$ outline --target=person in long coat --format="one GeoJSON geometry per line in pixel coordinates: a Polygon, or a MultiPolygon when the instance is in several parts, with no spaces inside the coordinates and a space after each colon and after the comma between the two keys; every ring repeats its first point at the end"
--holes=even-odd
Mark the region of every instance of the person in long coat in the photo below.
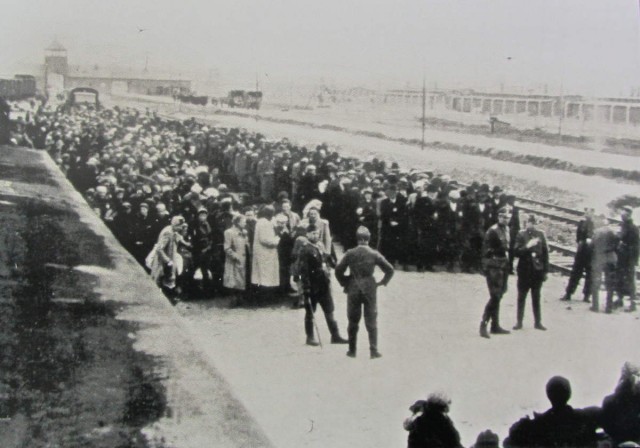
{"type": "Polygon", "coordinates": [[[255,229],[253,248],[252,271],[251,283],[257,287],[268,288],[278,287],[280,283],[278,252],[278,246],[280,239],[278,232],[272,220],[275,213],[273,206],[265,206],[261,211],[255,229]]]}
{"type": "Polygon", "coordinates": [[[591,281],[592,305],[590,311],[599,312],[599,301],[600,287],[602,280],[602,274],[604,273],[605,286],[606,292],[606,303],[605,312],[611,313],[613,309],[613,296],[616,288],[615,277],[617,262],[617,251],[619,240],[617,234],[608,224],[607,217],[601,215],[594,217],[594,231],[592,241],[591,276],[591,281]]]}
{"type": "Polygon", "coordinates": [[[544,232],[535,228],[536,220],[535,215],[529,215],[526,229],[519,232],[516,237],[516,242],[514,246],[514,255],[519,258],[517,269],[518,278],[517,283],[518,294],[517,305],[517,322],[513,329],[517,330],[522,329],[525,303],[528,292],[531,290],[535,329],[546,330],[541,321],[541,289],[549,270],[549,252],[544,232]]]}
{"type": "Polygon", "coordinates": [[[320,217],[320,208],[323,204],[319,201],[315,201],[318,203],[313,203],[312,205],[305,207],[306,214],[300,223],[300,224],[306,228],[313,224],[317,228],[320,235],[320,241],[326,253],[332,254],[332,238],[329,221],[320,217]]]}
{"type": "Polygon", "coordinates": [[[629,295],[630,305],[627,311],[632,312],[636,310],[636,276],[635,272],[638,264],[639,254],[639,231],[632,218],[632,209],[626,206],[621,213],[621,225],[619,237],[620,241],[617,248],[618,262],[616,275],[618,300],[613,304],[616,306],[623,306],[623,299],[624,295],[629,295]]]}
{"type": "Polygon", "coordinates": [[[380,205],[380,220],[381,224],[380,235],[380,252],[387,258],[390,263],[400,262],[405,264],[405,247],[404,243],[408,228],[408,214],[406,200],[402,195],[397,194],[397,187],[393,184],[389,186],[387,193],[387,198],[382,201],[380,205]]]}
{"type": "Polygon", "coordinates": [[[158,237],[158,241],[144,262],[151,271],[151,275],[157,285],[165,288],[173,291],[176,287],[176,278],[182,272],[183,264],[182,256],[179,253],[178,249],[180,244],[187,244],[182,236],[181,231],[186,224],[183,216],[174,216],[171,220],[171,224],[163,229],[158,237]]]}
{"type": "Polygon", "coordinates": [[[223,280],[223,286],[235,292],[243,292],[246,288],[246,271],[247,257],[249,248],[248,241],[248,236],[246,230],[246,219],[244,215],[239,214],[234,216],[233,221],[233,226],[224,232],[224,244],[225,260],[223,280]]]}

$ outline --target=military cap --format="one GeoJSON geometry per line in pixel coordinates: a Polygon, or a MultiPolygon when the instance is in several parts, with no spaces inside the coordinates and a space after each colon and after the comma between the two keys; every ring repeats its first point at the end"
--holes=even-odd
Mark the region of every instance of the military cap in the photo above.
{"type": "Polygon", "coordinates": [[[356,238],[359,239],[370,239],[371,235],[371,234],[368,228],[364,226],[359,226],[356,232],[356,238]]]}

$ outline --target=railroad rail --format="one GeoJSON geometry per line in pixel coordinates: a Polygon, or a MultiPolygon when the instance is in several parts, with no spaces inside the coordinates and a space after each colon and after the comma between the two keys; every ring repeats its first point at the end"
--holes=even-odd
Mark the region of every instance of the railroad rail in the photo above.
{"type": "MultiPolygon", "coordinates": [[[[573,225],[577,225],[583,215],[583,211],[578,210],[559,205],[527,198],[520,197],[516,197],[516,205],[520,210],[557,221],[573,225]]],[[[550,251],[550,267],[554,272],[558,272],[565,275],[570,275],[575,254],[575,249],[552,242],[548,243],[550,251]]],[[[176,119],[165,112],[158,114],[165,119],[174,120],[176,119]]],[[[620,219],[608,218],[611,223],[621,223],[620,219]]],[[[459,182],[460,187],[467,187],[470,185],[459,182]]],[[[640,271],[636,271],[636,278],[640,280],[640,271]]]]}

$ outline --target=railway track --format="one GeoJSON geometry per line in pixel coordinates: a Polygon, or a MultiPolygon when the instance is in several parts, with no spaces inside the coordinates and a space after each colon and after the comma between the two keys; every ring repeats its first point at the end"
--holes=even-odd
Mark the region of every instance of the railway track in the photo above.
{"type": "MultiPolygon", "coordinates": [[[[555,221],[573,225],[577,225],[581,219],[583,212],[579,210],[574,209],[555,204],[522,197],[516,197],[516,204],[519,209],[525,212],[544,217],[555,221]]],[[[550,256],[550,266],[553,271],[566,275],[570,275],[575,253],[575,248],[564,246],[554,242],[549,242],[550,256]]],[[[161,117],[171,120],[176,118],[166,113],[159,113],[161,117]]],[[[614,218],[609,218],[610,222],[618,224],[622,221],[614,218]]],[[[640,271],[636,271],[636,278],[640,280],[640,271]]],[[[469,185],[458,182],[460,186],[466,187],[469,185]]]]}

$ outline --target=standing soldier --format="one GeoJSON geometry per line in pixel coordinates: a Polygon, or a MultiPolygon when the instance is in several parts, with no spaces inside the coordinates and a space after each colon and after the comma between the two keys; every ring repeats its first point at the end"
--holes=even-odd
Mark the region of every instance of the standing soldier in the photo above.
{"type": "Polygon", "coordinates": [[[377,344],[377,286],[387,286],[394,273],[393,266],[377,251],[369,247],[370,233],[367,228],[362,226],[357,229],[356,235],[358,246],[347,251],[336,267],[335,274],[340,284],[345,288],[347,295],[348,335],[349,349],[346,356],[356,357],[357,335],[363,307],[365,324],[369,337],[370,355],[372,359],[381,357],[377,344]],[[376,282],[373,274],[375,266],[379,266],[384,273],[384,277],[380,282],[376,282]],[[345,272],[348,267],[350,271],[350,275],[346,277],[345,272]]]}
{"type": "Polygon", "coordinates": [[[503,207],[498,211],[498,222],[490,227],[486,232],[483,243],[483,268],[489,290],[490,298],[486,305],[480,326],[480,335],[485,338],[490,338],[487,326],[491,320],[491,334],[509,334],[510,332],[499,325],[500,302],[507,289],[508,276],[510,272],[508,255],[509,243],[509,230],[507,226],[511,217],[509,208],[503,207]]]}
{"type": "Polygon", "coordinates": [[[627,311],[632,312],[636,310],[635,295],[636,297],[635,272],[639,255],[639,231],[637,226],[635,226],[632,217],[632,209],[629,207],[624,207],[621,214],[621,219],[620,240],[617,251],[618,257],[617,273],[616,274],[618,287],[617,292],[619,298],[614,305],[623,306],[623,295],[629,295],[630,301],[630,306],[627,311]]]}
{"type": "Polygon", "coordinates": [[[613,306],[613,295],[616,287],[615,280],[615,273],[617,266],[617,256],[616,252],[618,244],[618,238],[614,230],[609,226],[606,218],[603,214],[594,218],[594,231],[592,243],[591,272],[591,281],[592,305],[590,311],[599,312],[599,293],[603,272],[605,279],[605,286],[607,294],[605,313],[611,313],[613,306]]]}
{"type": "Polygon", "coordinates": [[[576,291],[578,284],[584,273],[585,278],[583,290],[583,301],[588,302],[591,295],[591,245],[594,228],[593,217],[593,208],[585,208],[584,213],[584,218],[578,223],[576,235],[577,248],[572,269],[565,293],[560,300],[567,301],[571,300],[572,294],[576,291]]]}
{"type": "Polygon", "coordinates": [[[514,249],[514,256],[519,258],[517,269],[518,278],[517,283],[518,294],[517,309],[517,322],[513,329],[517,330],[522,329],[525,303],[528,292],[531,291],[535,328],[539,330],[546,330],[541,321],[540,296],[542,284],[546,280],[549,267],[549,252],[544,232],[535,228],[536,220],[535,215],[529,215],[526,229],[517,233],[514,249]]]}
{"type": "Polygon", "coordinates": [[[305,322],[306,344],[312,346],[320,345],[314,336],[314,313],[319,303],[321,307],[331,334],[331,344],[347,344],[347,340],[341,337],[334,315],[335,308],[331,292],[329,268],[330,256],[325,251],[320,241],[320,235],[317,226],[311,225],[307,229],[307,236],[308,244],[304,244],[301,248],[299,258],[299,268],[304,295],[305,311],[305,322]]]}

